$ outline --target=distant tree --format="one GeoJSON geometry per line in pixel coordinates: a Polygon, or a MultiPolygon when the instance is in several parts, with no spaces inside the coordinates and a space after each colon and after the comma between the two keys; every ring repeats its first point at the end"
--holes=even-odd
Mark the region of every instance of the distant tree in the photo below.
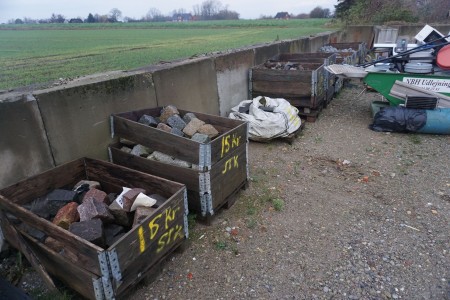
{"type": "Polygon", "coordinates": [[[113,22],[118,22],[122,15],[122,13],[119,9],[115,8],[111,9],[109,16],[110,21],[113,22]]]}
{"type": "Polygon", "coordinates": [[[202,17],[201,16],[201,12],[202,12],[200,5],[194,5],[193,8],[193,15],[198,18],[202,17]]]}
{"type": "Polygon", "coordinates": [[[25,23],[21,20],[23,19],[18,18],[14,20],[14,23],[17,24],[22,24],[25,23]]]}
{"type": "Polygon", "coordinates": [[[93,13],[89,13],[89,14],[85,22],[90,23],[95,23],[96,21],[96,20],[92,14],[93,13]]]}
{"type": "Polygon", "coordinates": [[[330,10],[328,9],[323,9],[322,7],[318,6],[317,5],[310,13],[310,18],[328,18],[330,14],[330,10]]]}
{"type": "Polygon", "coordinates": [[[50,23],[64,23],[65,19],[64,15],[58,14],[53,13],[50,18],[50,23]]]}
{"type": "Polygon", "coordinates": [[[158,9],[154,8],[150,8],[145,17],[144,16],[144,20],[149,22],[151,21],[155,21],[155,19],[160,19],[162,16],[162,14],[158,9]]]}
{"type": "Polygon", "coordinates": [[[216,18],[214,19],[223,20],[238,20],[239,18],[239,13],[229,10],[226,8],[221,10],[216,14],[216,18]]]}
{"type": "Polygon", "coordinates": [[[260,15],[259,19],[264,20],[273,19],[273,16],[269,15],[260,15]]]}
{"type": "Polygon", "coordinates": [[[209,20],[214,19],[214,15],[217,15],[220,10],[221,10],[222,6],[221,2],[217,0],[206,0],[208,1],[204,1],[201,5],[201,18],[204,20],[209,20]]]}
{"type": "Polygon", "coordinates": [[[300,19],[306,19],[310,18],[310,15],[305,13],[300,13],[302,14],[298,14],[295,18],[300,19]]]}

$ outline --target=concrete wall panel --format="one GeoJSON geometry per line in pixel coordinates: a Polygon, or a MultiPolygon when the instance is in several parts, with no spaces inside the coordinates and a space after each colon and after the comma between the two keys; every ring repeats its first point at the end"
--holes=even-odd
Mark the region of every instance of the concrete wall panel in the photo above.
{"type": "Polygon", "coordinates": [[[249,70],[252,66],[253,68],[254,54],[253,50],[245,50],[217,57],[215,61],[219,99],[219,105],[220,115],[226,117],[234,106],[238,105],[242,101],[248,99],[249,81],[249,70]]]}
{"type": "Polygon", "coordinates": [[[211,114],[219,115],[219,103],[216,76],[214,62],[213,58],[206,58],[193,61],[189,61],[175,65],[169,65],[167,68],[156,71],[153,74],[157,98],[158,106],[163,106],[171,104],[181,109],[211,114]]]}
{"type": "Polygon", "coordinates": [[[254,64],[257,65],[261,64],[265,62],[272,57],[279,54],[279,44],[281,44],[277,42],[277,43],[266,45],[260,46],[256,46],[254,47],[255,55],[255,59],[254,64]]]}
{"type": "Polygon", "coordinates": [[[152,78],[149,73],[131,74],[115,73],[91,78],[85,82],[77,82],[68,86],[47,90],[39,91],[34,94],[38,101],[56,165],[84,156],[107,160],[107,147],[112,142],[110,128],[110,114],[157,106],[152,78]]]}
{"type": "Polygon", "coordinates": [[[29,176],[37,174],[55,166],[52,157],[37,103],[32,95],[3,95],[4,99],[0,99],[0,182],[0,188],[2,188],[19,181],[29,176]]]}

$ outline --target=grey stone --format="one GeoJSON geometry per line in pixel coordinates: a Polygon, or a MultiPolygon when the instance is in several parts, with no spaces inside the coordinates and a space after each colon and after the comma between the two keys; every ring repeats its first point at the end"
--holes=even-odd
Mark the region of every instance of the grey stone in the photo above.
{"type": "Polygon", "coordinates": [[[209,136],[205,134],[197,133],[196,133],[192,136],[191,140],[201,143],[205,143],[205,144],[210,142],[211,140],[209,136]]]}
{"type": "Polygon", "coordinates": [[[167,119],[166,123],[173,128],[178,128],[179,130],[183,130],[186,125],[186,124],[182,118],[177,114],[171,116],[167,119]]]}
{"type": "Polygon", "coordinates": [[[148,155],[148,159],[150,159],[158,161],[165,163],[170,163],[174,160],[173,159],[172,157],[168,155],[158,151],[154,151],[149,157],[148,155]]]}
{"type": "Polygon", "coordinates": [[[114,217],[114,222],[119,225],[121,225],[125,227],[130,227],[132,223],[132,213],[128,212],[125,211],[117,202],[118,201],[113,201],[108,208],[111,213],[114,217]]]}
{"type": "Polygon", "coordinates": [[[171,133],[172,128],[166,124],[164,123],[160,123],[157,125],[157,129],[159,129],[166,132],[171,133]]]}
{"type": "Polygon", "coordinates": [[[192,164],[188,162],[178,159],[173,159],[171,163],[171,164],[179,167],[190,168],[191,168],[192,164]]]}
{"type": "Polygon", "coordinates": [[[135,145],[130,153],[137,156],[146,157],[150,154],[151,151],[146,147],[142,145],[138,144],[139,145],[135,145]]]}
{"type": "Polygon", "coordinates": [[[124,146],[120,148],[120,150],[126,152],[127,153],[131,153],[132,152],[132,148],[126,147],[128,146],[124,146]]]}
{"type": "Polygon", "coordinates": [[[172,128],[171,131],[172,134],[182,137],[184,137],[184,135],[183,131],[179,130],[181,129],[176,128],[172,128]]]}
{"type": "Polygon", "coordinates": [[[183,130],[183,131],[188,137],[192,137],[195,133],[197,133],[201,126],[202,126],[206,123],[205,122],[199,119],[195,118],[190,121],[183,130]]]}
{"type": "Polygon", "coordinates": [[[47,209],[49,213],[51,216],[55,216],[59,209],[66,205],[67,204],[73,201],[77,202],[78,198],[78,193],[75,191],[68,190],[62,189],[56,189],[51,192],[45,196],[45,200],[47,205],[47,209]]]}
{"type": "Polygon", "coordinates": [[[92,220],[77,222],[70,225],[69,231],[74,234],[100,247],[105,247],[105,241],[102,221],[98,219],[92,219],[92,220]]]}
{"type": "Polygon", "coordinates": [[[109,210],[107,205],[103,202],[96,201],[92,198],[87,198],[83,203],[78,206],[77,210],[80,215],[80,221],[86,221],[94,219],[99,219],[106,223],[114,221],[114,217],[109,210]]]}
{"type": "Polygon", "coordinates": [[[157,126],[159,122],[152,116],[144,114],[145,115],[142,115],[138,121],[140,123],[148,126],[155,127],[157,126]]]}
{"type": "Polygon", "coordinates": [[[175,106],[171,105],[169,105],[165,107],[161,110],[160,120],[162,123],[166,123],[169,117],[174,116],[172,115],[178,114],[179,116],[179,112],[178,110],[175,106]]]}
{"type": "Polygon", "coordinates": [[[51,217],[50,212],[48,208],[48,202],[46,198],[45,197],[41,197],[36,199],[32,201],[30,205],[24,205],[24,207],[28,209],[35,214],[40,217],[49,220],[51,217]]]}
{"type": "Polygon", "coordinates": [[[194,113],[190,112],[186,113],[183,117],[183,119],[185,122],[187,124],[193,120],[193,119],[197,119],[196,115],[194,113]]]}

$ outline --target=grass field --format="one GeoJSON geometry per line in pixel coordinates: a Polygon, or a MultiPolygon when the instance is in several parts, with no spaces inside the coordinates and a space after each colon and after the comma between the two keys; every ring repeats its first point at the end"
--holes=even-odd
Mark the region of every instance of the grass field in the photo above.
{"type": "Polygon", "coordinates": [[[335,29],[326,26],[327,19],[307,19],[305,20],[249,20],[173,23],[126,23],[104,24],[80,24],[0,25],[0,89],[10,89],[22,86],[46,83],[61,78],[73,78],[79,76],[114,70],[128,70],[164,61],[187,57],[198,54],[220,51],[272,41],[297,38],[335,29]]]}

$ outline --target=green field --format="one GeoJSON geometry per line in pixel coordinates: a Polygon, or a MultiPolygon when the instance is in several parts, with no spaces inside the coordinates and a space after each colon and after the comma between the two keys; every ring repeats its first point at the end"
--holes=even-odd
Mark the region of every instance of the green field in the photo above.
{"type": "Polygon", "coordinates": [[[337,29],[326,26],[327,19],[307,19],[305,20],[252,20],[169,23],[126,23],[104,24],[57,24],[35,25],[0,25],[0,89],[10,89],[23,86],[44,84],[60,78],[73,78],[79,76],[114,70],[128,70],[164,61],[188,57],[198,54],[208,53],[279,40],[292,39],[337,29]]]}

